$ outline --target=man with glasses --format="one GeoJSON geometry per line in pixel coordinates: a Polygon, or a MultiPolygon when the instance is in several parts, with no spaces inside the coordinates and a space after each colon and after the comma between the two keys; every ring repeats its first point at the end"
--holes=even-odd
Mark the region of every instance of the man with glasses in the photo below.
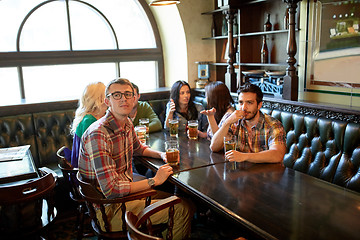
{"type": "MultiPolygon", "coordinates": [[[[83,135],[80,149],[79,166],[79,171],[83,178],[92,181],[97,181],[101,191],[106,198],[112,198],[121,197],[160,185],[173,173],[172,167],[167,164],[160,167],[154,177],[134,182],[133,179],[132,158],[133,154],[163,159],[166,163],[166,154],[152,149],[146,146],[141,144],[137,137],[132,123],[128,116],[132,109],[135,101],[134,90],[132,84],[126,79],[120,78],[112,81],[107,85],[105,93],[106,97],[105,102],[108,107],[106,115],[91,125],[83,135]]],[[[189,236],[190,230],[190,225],[193,212],[191,205],[187,201],[183,201],[179,204],[175,205],[174,226],[173,231],[174,239],[183,239],[189,236]]],[[[108,217],[113,218],[112,222],[113,226],[112,231],[117,231],[122,230],[121,210],[119,203],[107,206],[108,217]]],[[[168,220],[168,210],[166,209],[154,215],[151,219],[153,224],[166,223],[168,220]]],[[[145,205],[145,200],[134,200],[126,204],[129,210],[135,212],[141,211],[145,205]]],[[[103,219],[98,219],[102,226],[103,226],[103,219]]]]}

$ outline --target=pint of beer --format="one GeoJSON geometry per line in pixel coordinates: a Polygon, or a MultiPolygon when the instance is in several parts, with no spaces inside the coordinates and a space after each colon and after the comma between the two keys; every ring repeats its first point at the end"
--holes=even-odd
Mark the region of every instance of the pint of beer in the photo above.
{"type": "Polygon", "coordinates": [[[188,134],[189,138],[194,140],[198,139],[198,120],[189,120],[188,123],[188,134]]]}
{"type": "Polygon", "coordinates": [[[176,119],[171,119],[173,120],[169,120],[169,126],[170,136],[173,137],[178,137],[178,133],[179,121],[176,119]]]}
{"type": "Polygon", "coordinates": [[[144,144],[146,144],[146,126],[140,125],[142,126],[137,126],[135,127],[135,131],[137,135],[140,142],[144,144]]]}
{"type": "Polygon", "coordinates": [[[149,136],[149,118],[143,118],[139,119],[139,125],[143,125],[146,126],[146,135],[149,136]]]}
{"type": "Polygon", "coordinates": [[[168,164],[171,166],[175,166],[179,164],[180,160],[179,148],[178,143],[177,141],[166,141],[165,144],[166,155],[168,164]]]}
{"type": "Polygon", "coordinates": [[[225,136],[224,139],[224,151],[226,152],[232,150],[236,150],[236,145],[237,141],[236,140],[236,136],[225,136]]]}

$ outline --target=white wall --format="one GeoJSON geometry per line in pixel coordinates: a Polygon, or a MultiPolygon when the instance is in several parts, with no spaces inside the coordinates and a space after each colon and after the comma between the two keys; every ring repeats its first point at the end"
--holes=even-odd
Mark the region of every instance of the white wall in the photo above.
{"type": "MultiPolygon", "coordinates": [[[[164,54],[165,74],[165,85],[170,88],[174,82],[178,80],[183,80],[188,81],[191,87],[195,87],[195,81],[197,78],[197,64],[194,62],[203,61],[215,61],[215,41],[206,40],[202,40],[203,37],[209,37],[212,20],[211,15],[201,15],[202,12],[206,12],[214,9],[214,0],[181,0],[181,3],[177,5],[150,7],[153,13],[158,25],[163,47],[164,54]]],[[[150,0],[145,1],[150,2],[150,0]]]]}

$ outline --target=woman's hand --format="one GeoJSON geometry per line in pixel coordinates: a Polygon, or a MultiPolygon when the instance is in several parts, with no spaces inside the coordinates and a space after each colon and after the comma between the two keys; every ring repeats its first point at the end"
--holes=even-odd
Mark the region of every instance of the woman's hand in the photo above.
{"type": "Polygon", "coordinates": [[[214,108],[209,109],[211,110],[204,110],[200,112],[200,113],[205,115],[209,117],[210,116],[214,116],[216,112],[216,109],[214,108]]]}
{"type": "Polygon", "coordinates": [[[173,113],[175,112],[176,108],[176,107],[175,103],[173,99],[170,99],[170,112],[173,113]]]}
{"type": "Polygon", "coordinates": [[[201,138],[207,138],[208,134],[207,136],[207,132],[203,132],[199,130],[198,131],[198,136],[201,138]]]}

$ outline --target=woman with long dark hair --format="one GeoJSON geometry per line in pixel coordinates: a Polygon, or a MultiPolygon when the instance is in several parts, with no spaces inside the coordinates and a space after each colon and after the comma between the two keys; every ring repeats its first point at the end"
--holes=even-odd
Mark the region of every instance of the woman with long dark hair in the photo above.
{"type": "Polygon", "coordinates": [[[214,82],[211,82],[205,86],[205,91],[207,102],[208,108],[209,110],[205,110],[200,113],[206,115],[208,120],[209,126],[207,132],[208,137],[211,139],[216,132],[222,125],[227,118],[235,111],[234,102],[230,94],[230,92],[226,85],[223,82],[218,81],[214,82]]]}
{"type": "Polygon", "coordinates": [[[198,124],[199,136],[203,138],[207,136],[206,132],[208,124],[206,117],[200,113],[204,108],[201,103],[194,102],[193,97],[191,93],[191,89],[188,83],[184,81],[180,80],[173,84],[170,94],[170,100],[167,104],[166,109],[166,116],[164,126],[165,129],[169,128],[169,120],[178,119],[179,123],[179,130],[186,130],[187,121],[192,120],[198,120],[198,124]]]}

